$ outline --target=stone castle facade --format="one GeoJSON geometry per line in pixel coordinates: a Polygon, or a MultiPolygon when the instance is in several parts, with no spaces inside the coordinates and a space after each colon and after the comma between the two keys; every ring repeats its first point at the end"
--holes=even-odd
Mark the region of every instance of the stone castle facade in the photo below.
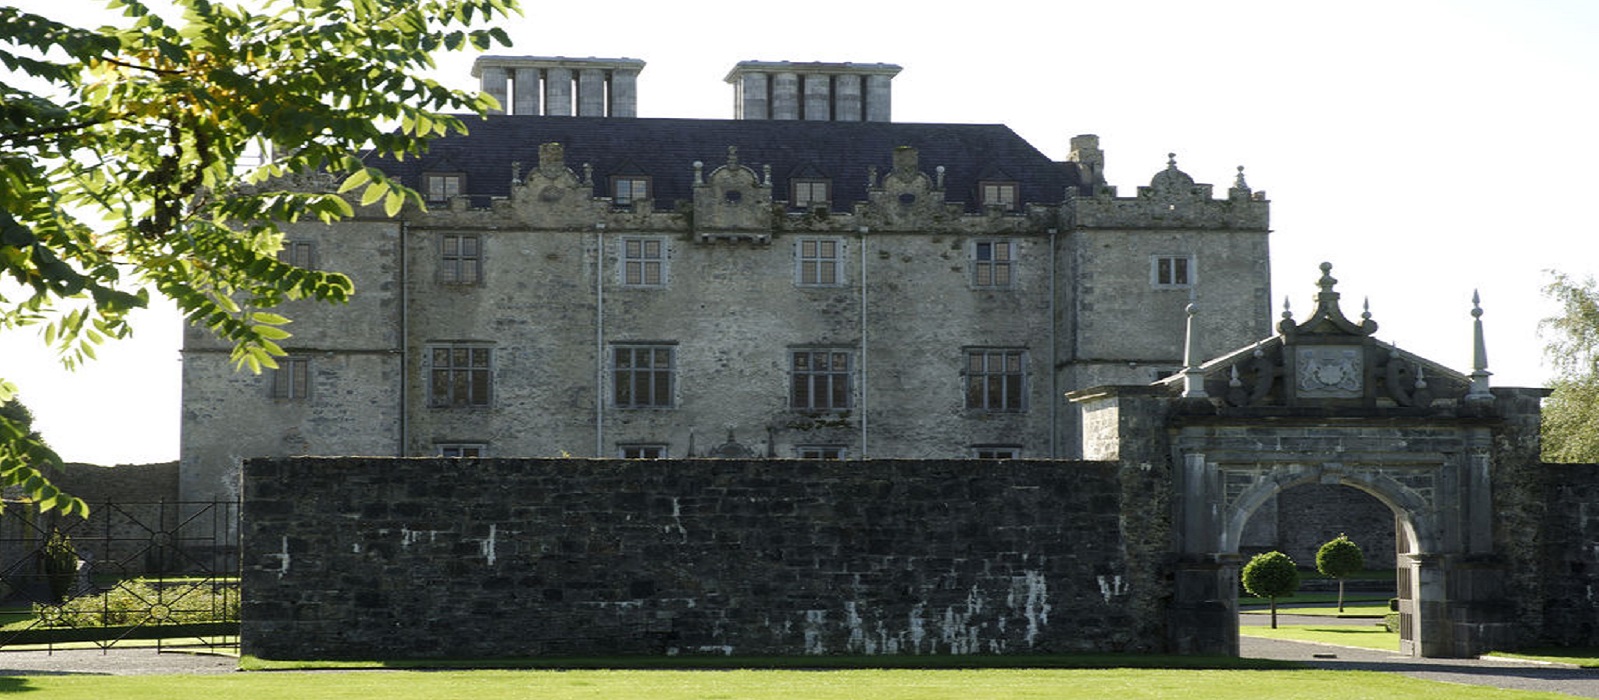
{"type": "Polygon", "coordinates": [[[1080,425],[1068,392],[1106,384],[1146,384],[1182,370],[1186,305],[1204,308],[1195,353],[1212,358],[1270,334],[1269,202],[1242,177],[1220,193],[1179,170],[1174,156],[1127,197],[1105,181],[1106,159],[1095,136],[1075,136],[1067,160],[1054,161],[1002,125],[896,123],[889,119],[889,82],[899,67],[883,64],[746,62],[732,71],[739,120],[636,119],[636,82],[641,60],[483,57],[474,70],[508,111],[470,124],[471,134],[442,139],[422,158],[373,163],[430,199],[429,208],[292,228],[282,254],[299,264],[347,272],[358,290],[348,306],[295,306],[282,367],[258,376],[233,371],[225,347],[196,329],[184,336],[183,499],[234,498],[243,459],[297,455],[662,458],[1081,458],[1080,425]]]}

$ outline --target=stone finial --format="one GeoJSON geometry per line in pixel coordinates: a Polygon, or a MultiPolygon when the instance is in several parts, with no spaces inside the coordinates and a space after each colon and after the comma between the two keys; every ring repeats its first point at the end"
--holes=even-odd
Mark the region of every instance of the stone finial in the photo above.
{"type": "Polygon", "coordinates": [[[564,148],[560,142],[552,142],[539,145],[539,172],[547,178],[553,179],[559,177],[565,172],[564,148]]]}
{"type": "Polygon", "coordinates": [[[936,185],[936,189],[940,190],[944,190],[944,181],[946,170],[945,166],[941,165],[935,167],[936,185]]]}
{"type": "Polygon", "coordinates": [[[1245,179],[1244,172],[1245,168],[1242,164],[1237,167],[1237,173],[1233,187],[1236,189],[1244,190],[1248,190],[1249,187],[1245,179]]]}
{"type": "Polygon", "coordinates": [[[876,189],[878,186],[878,171],[876,166],[868,166],[867,183],[867,189],[876,189]]]}
{"type": "Polygon", "coordinates": [[[892,157],[894,174],[902,178],[912,178],[919,170],[919,152],[916,148],[908,146],[901,146],[894,149],[892,157]]]}
{"type": "Polygon", "coordinates": [[[1369,297],[1363,298],[1363,310],[1361,317],[1363,321],[1367,321],[1371,320],[1372,316],[1370,309],[1369,297]]]}
{"type": "Polygon", "coordinates": [[[513,161],[511,165],[511,185],[521,184],[521,179],[522,161],[513,161]]]}
{"type": "Polygon", "coordinates": [[[582,183],[586,185],[593,185],[593,167],[591,163],[585,162],[582,167],[584,174],[582,183]]]}
{"type": "Polygon", "coordinates": [[[771,179],[772,172],[772,168],[770,164],[764,164],[762,170],[763,175],[761,184],[764,186],[771,186],[772,177],[771,179]]]}
{"type": "Polygon", "coordinates": [[[1168,157],[1167,170],[1177,170],[1177,165],[1174,152],[1169,152],[1168,157]]]}
{"type": "Polygon", "coordinates": [[[1199,312],[1198,305],[1191,300],[1185,309],[1187,317],[1185,333],[1183,383],[1182,398],[1207,398],[1208,396],[1204,388],[1204,375],[1200,368],[1197,353],[1197,344],[1195,336],[1196,318],[1199,312]]]}
{"type": "Polygon", "coordinates": [[[1487,370],[1488,365],[1484,333],[1481,317],[1483,313],[1478,292],[1474,290],[1472,299],[1473,307],[1471,314],[1473,318],[1473,370],[1470,376],[1470,387],[1465,397],[1467,402],[1484,402],[1493,400],[1489,379],[1492,373],[1487,370]]]}
{"type": "Polygon", "coordinates": [[[693,174],[693,185],[700,185],[704,184],[703,175],[703,169],[704,165],[702,161],[697,160],[692,162],[693,174]]]}
{"type": "Polygon", "coordinates": [[[737,146],[727,146],[727,153],[726,164],[729,169],[735,169],[739,164],[739,158],[737,152],[737,146]]]}

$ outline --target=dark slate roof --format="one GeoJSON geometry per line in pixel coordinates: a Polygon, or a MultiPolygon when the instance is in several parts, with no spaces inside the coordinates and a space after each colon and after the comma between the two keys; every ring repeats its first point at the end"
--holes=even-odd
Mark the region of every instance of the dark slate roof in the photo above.
{"type": "Polygon", "coordinates": [[[1017,180],[1022,203],[1059,204],[1068,186],[1088,194],[1074,162],[1054,162],[1004,125],[569,117],[498,115],[483,119],[465,118],[471,134],[438,138],[422,157],[372,162],[411,187],[420,187],[423,172],[462,172],[467,176],[464,189],[477,206],[486,206],[488,198],[509,196],[512,163],[520,161],[524,175],[537,166],[539,145],[557,141],[564,146],[567,166],[581,177],[584,162],[592,165],[596,196],[609,196],[608,175],[648,173],[656,209],[669,209],[692,198],[692,162],[703,161],[706,175],[726,162],[728,146],[737,146],[739,161],[759,173],[770,164],[774,199],[789,199],[789,177],[831,177],[834,210],[844,211],[865,200],[868,169],[875,167],[880,178],[891,171],[894,148],[909,145],[920,152],[920,169],[931,178],[937,166],[945,166],[946,201],[965,202],[969,212],[977,210],[977,182],[1000,172],[1017,180]]]}

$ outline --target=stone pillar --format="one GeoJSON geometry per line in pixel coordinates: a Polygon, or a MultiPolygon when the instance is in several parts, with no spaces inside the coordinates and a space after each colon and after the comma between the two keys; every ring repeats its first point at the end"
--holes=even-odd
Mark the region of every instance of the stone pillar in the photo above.
{"type": "Polygon", "coordinates": [[[833,120],[838,121],[860,121],[863,116],[863,100],[861,75],[843,74],[835,77],[833,88],[834,112],[833,120]]]}
{"type": "Polygon", "coordinates": [[[1173,577],[1174,588],[1169,611],[1168,636],[1169,654],[1204,654],[1237,656],[1239,652],[1237,594],[1240,568],[1238,554],[1185,557],[1174,564],[1173,577]]]}
{"type": "Polygon", "coordinates": [[[866,77],[866,101],[865,120],[873,122],[891,122],[891,81],[893,76],[889,75],[873,74],[866,77]]]}
{"type": "Polygon", "coordinates": [[[506,114],[508,95],[507,85],[508,79],[508,71],[503,68],[484,68],[481,73],[480,79],[482,92],[487,94],[498,102],[499,108],[488,111],[491,114],[506,114]]]}
{"type": "Polygon", "coordinates": [[[808,74],[803,77],[803,89],[804,95],[803,118],[809,121],[832,121],[831,76],[820,74],[808,74]]]}
{"type": "Polygon", "coordinates": [[[572,116],[572,71],[567,68],[552,67],[547,69],[545,77],[545,116],[572,116]]]}
{"type": "Polygon", "coordinates": [[[630,118],[637,117],[637,78],[640,71],[634,70],[614,70],[611,76],[611,101],[610,116],[630,118]]]}
{"type": "Polygon", "coordinates": [[[765,120],[771,118],[769,94],[769,76],[764,73],[744,73],[738,80],[735,110],[735,119],[745,119],[765,120]]]}
{"type": "Polygon", "coordinates": [[[514,106],[509,113],[520,115],[540,115],[540,94],[542,90],[540,75],[541,71],[535,68],[516,68],[514,74],[514,106]]]}
{"type": "Polygon", "coordinates": [[[606,116],[606,78],[605,71],[597,68],[583,68],[578,71],[577,98],[577,116],[600,117],[606,116]]]}
{"type": "Polygon", "coordinates": [[[779,73],[772,77],[771,110],[771,119],[778,120],[795,120],[800,118],[799,83],[799,78],[797,74],[790,72],[779,73]]]}

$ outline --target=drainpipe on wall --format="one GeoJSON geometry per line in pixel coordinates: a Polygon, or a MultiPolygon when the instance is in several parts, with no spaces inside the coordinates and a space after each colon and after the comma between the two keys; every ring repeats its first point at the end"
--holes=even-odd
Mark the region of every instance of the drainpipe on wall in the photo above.
{"type": "Polygon", "coordinates": [[[603,291],[604,269],[604,236],[605,224],[599,221],[595,226],[595,283],[596,305],[596,336],[595,367],[596,371],[595,394],[595,457],[605,456],[603,422],[605,417],[604,410],[605,401],[604,384],[605,349],[604,344],[604,298],[603,291]]]}
{"type": "Polygon", "coordinates": [[[868,379],[867,304],[868,300],[867,283],[867,234],[870,228],[862,226],[858,229],[860,244],[860,356],[861,396],[860,419],[861,442],[860,459],[867,459],[869,455],[868,444],[868,390],[869,384],[868,379]]]}
{"type": "Polygon", "coordinates": [[[1049,318],[1050,365],[1049,370],[1050,381],[1049,390],[1050,395],[1049,428],[1050,441],[1049,454],[1052,459],[1059,459],[1059,418],[1061,395],[1059,389],[1058,344],[1057,298],[1057,238],[1058,228],[1048,228],[1050,249],[1049,296],[1048,312],[1049,318]]]}
{"type": "Polygon", "coordinates": [[[401,220],[398,226],[398,282],[400,298],[398,312],[399,336],[397,340],[397,352],[399,357],[398,388],[398,441],[396,457],[407,457],[408,443],[408,356],[407,351],[409,336],[408,320],[409,292],[407,268],[408,222],[401,220]]]}

